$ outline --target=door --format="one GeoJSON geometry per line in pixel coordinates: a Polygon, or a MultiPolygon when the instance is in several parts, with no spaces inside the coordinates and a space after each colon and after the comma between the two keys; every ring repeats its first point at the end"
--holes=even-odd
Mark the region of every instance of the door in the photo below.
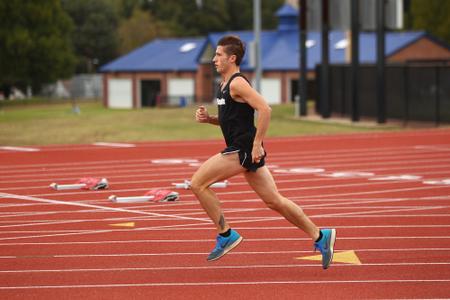
{"type": "Polygon", "coordinates": [[[159,101],[158,97],[159,97],[161,89],[161,85],[159,80],[142,80],[141,83],[141,107],[153,107],[157,105],[159,101]]]}

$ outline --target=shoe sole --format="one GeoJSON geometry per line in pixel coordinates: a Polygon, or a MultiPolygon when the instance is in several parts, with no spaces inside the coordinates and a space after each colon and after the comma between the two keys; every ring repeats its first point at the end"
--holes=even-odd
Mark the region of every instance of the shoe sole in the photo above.
{"type": "Polygon", "coordinates": [[[239,245],[243,238],[241,235],[235,242],[225,249],[223,253],[221,255],[211,259],[206,259],[209,261],[214,261],[219,259],[239,245]]]}
{"type": "Polygon", "coordinates": [[[331,257],[329,262],[326,267],[323,268],[326,269],[331,265],[333,259],[334,251],[334,246],[336,238],[336,230],[334,229],[331,230],[330,245],[329,245],[331,252],[331,257]]]}

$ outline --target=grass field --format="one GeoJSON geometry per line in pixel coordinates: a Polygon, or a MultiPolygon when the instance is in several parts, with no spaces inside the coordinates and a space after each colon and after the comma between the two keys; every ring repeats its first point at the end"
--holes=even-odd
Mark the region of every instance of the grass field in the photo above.
{"type": "MultiPolygon", "coordinates": [[[[175,108],[151,108],[131,110],[105,109],[99,101],[83,102],[79,103],[80,114],[74,113],[70,102],[29,101],[21,104],[13,103],[0,106],[0,145],[10,145],[14,146],[27,145],[72,144],[82,144],[100,141],[109,142],[130,142],[158,140],[176,140],[221,138],[219,127],[196,123],[194,119],[195,107],[175,108]]],[[[306,119],[298,119],[294,117],[294,106],[289,104],[273,106],[272,118],[268,136],[292,136],[316,134],[325,134],[402,129],[400,127],[380,125],[367,126],[337,123],[332,121],[314,121],[306,119]]],[[[207,108],[214,114],[218,110],[212,105],[207,108]]]]}

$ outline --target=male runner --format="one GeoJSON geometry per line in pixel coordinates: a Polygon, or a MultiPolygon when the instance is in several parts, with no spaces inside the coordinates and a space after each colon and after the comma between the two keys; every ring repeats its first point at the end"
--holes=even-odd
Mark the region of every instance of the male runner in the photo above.
{"type": "Polygon", "coordinates": [[[210,261],[217,260],[235,247],[242,241],[242,237],[236,231],[231,229],[224,217],[217,196],[209,187],[212,183],[227,179],[238,174],[243,173],[248,183],[270,209],[275,210],[294,225],[301,229],[311,237],[314,242],[315,248],[320,250],[322,257],[322,265],[325,270],[331,265],[336,234],[335,229],[319,229],[305,214],[299,206],[279,193],[271,173],[265,165],[265,159],[266,153],[263,147],[263,141],[270,122],[271,109],[261,95],[251,87],[248,81],[240,72],[239,66],[245,53],[245,48],[243,43],[238,37],[229,35],[222,38],[218,43],[213,61],[217,72],[223,77],[217,96],[218,116],[211,116],[203,105],[196,110],[196,122],[220,125],[227,146],[222,152],[214,155],[201,165],[191,179],[191,189],[198,199],[203,208],[216,226],[218,233],[216,246],[206,259],[210,261]],[[258,114],[256,128],[254,124],[254,113],[255,109],[258,114]]]}

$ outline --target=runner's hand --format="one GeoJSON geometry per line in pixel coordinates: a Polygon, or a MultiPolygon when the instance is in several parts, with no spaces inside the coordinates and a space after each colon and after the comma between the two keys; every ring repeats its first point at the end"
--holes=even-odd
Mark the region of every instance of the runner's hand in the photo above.
{"type": "Polygon", "coordinates": [[[204,123],[208,123],[209,121],[209,115],[207,109],[203,106],[199,106],[199,107],[196,111],[196,116],[195,114],[196,120],[197,122],[204,123]]]}
{"type": "Polygon", "coordinates": [[[252,154],[252,162],[255,163],[259,163],[264,156],[265,155],[265,151],[261,144],[257,144],[259,143],[253,145],[252,154]]]}

